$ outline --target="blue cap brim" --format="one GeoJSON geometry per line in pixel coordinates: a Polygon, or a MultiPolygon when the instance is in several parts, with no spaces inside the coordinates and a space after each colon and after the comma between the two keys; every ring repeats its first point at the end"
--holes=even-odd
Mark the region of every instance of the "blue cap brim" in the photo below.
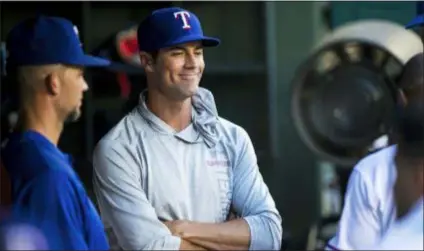
{"type": "Polygon", "coordinates": [[[204,46],[209,47],[214,47],[219,45],[220,44],[220,40],[216,38],[208,37],[203,37],[203,39],[201,39],[202,42],[204,46]]]}
{"type": "Polygon", "coordinates": [[[197,35],[193,36],[186,36],[182,37],[179,39],[174,40],[170,43],[165,45],[164,47],[171,47],[177,45],[191,42],[200,41],[202,42],[203,46],[208,47],[214,47],[219,45],[220,44],[220,40],[216,38],[204,36],[200,36],[197,35]]]}
{"type": "Polygon", "coordinates": [[[422,15],[420,15],[416,17],[409,23],[405,26],[405,27],[409,29],[409,28],[413,28],[419,26],[424,26],[424,14],[422,15]]]}
{"type": "Polygon", "coordinates": [[[107,66],[111,64],[111,61],[102,58],[89,55],[83,55],[81,58],[74,63],[71,64],[87,67],[98,67],[107,66]]]}

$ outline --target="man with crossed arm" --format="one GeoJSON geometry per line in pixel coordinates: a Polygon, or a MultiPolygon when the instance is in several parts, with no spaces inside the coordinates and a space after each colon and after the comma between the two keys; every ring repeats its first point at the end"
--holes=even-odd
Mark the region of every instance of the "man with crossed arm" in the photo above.
{"type": "Polygon", "coordinates": [[[208,90],[198,87],[205,66],[202,48],[216,46],[221,42],[217,39],[204,36],[199,20],[194,13],[175,7],[156,10],[138,26],[138,39],[141,63],[145,71],[148,84],[147,90],[141,93],[139,105],[118,123],[97,145],[94,155],[94,186],[104,224],[109,230],[111,247],[136,250],[197,250],[201,249],[280,250],[282,237],[281,218],[267,187],[260,174],[252,142],[244,129],[218,116],[213,96],[208,90]],[[230,212],[236,212],[236,219],[229,219],[230,212]]]}

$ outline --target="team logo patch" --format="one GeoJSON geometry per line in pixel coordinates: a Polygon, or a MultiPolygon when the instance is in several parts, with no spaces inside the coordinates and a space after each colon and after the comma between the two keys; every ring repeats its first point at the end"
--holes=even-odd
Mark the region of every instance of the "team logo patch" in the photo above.
{"type": "Polygon", "coordinates": [[[82,46],[81,40],[80,40],[78,27],[74,25],[73,28],[74,31],[80,42],[80,46],[82,46]]]}
{"type": "Polygon", "coordinates": [[[179,19],[182,20],[183,24],[182,28],[185,29],[190,29],[191,27],[189,23],[190,15],[190,13],[186,11],[177,11],[179,12],[175,12],[174,15],[175,19],[179,19]]]}

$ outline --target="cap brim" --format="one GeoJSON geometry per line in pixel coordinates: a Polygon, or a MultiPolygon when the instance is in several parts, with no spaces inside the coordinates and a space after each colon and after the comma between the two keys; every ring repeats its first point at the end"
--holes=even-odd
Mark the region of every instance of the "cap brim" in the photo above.
{"type": "Polygon", "coordinates": [[[409,23],[405,26],[407,29],[412,28],[419,26],[424,26],[424,14],[422,15],[420,15],[416,17],[409,23]]]}
{"type": "Polygon", "coordinates": [[[89,55],[83,55],[76,63],[75,61],[75,65],[78,65],[86,67],[98,67],[107,66],[111,64],[111,61],[102,58],[89,55]]]}
{"type": "Polygon", "coordinates": [[[186,43],[198,41],[201,41],[203,46],[208,47],[215,47],[219,45],[220,44],[220,40],[216,38],[204,36],[184,36],[186,37],[182,37],[179,39],[175,40],[168,44],[164,46],[164,48],[186,43]]]}
{"type": "Polygon", "coordinates": [[[220,40],[216,38],[210,37],[203,37],[203,39],[201,39],[202,43],[205,47],[214,47],[219,45],[220,44],[220,40]]]}

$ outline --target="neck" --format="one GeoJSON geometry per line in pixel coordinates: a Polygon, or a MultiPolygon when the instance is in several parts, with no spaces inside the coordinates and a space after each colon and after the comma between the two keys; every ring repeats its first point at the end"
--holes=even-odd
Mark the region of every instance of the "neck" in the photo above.
{"type": "Polygon", "coordinates": [[[177,131],[180,131],[190,125],[191,121],[192,110],[191,103],[191,99],[189,98],[183,101],[175,101],[171,100],[160,93],[150,89],[147,93],[147,99],[146,104],[150,111],[153,113],[166,123],[177,131]]]}
{"type": "Polygon", "coordinates": [[[35,104],[26,105],[20,110],[19,119],[17,125],[17,130],[23,131],[28,130],[32,130],[38,132],[44,136],[55,145],[57,145],[61,134],[63,130],[63,120],[60,119],[52,106],[50,106],[45,103],[38,103],[34,102],[35,104]]]}

